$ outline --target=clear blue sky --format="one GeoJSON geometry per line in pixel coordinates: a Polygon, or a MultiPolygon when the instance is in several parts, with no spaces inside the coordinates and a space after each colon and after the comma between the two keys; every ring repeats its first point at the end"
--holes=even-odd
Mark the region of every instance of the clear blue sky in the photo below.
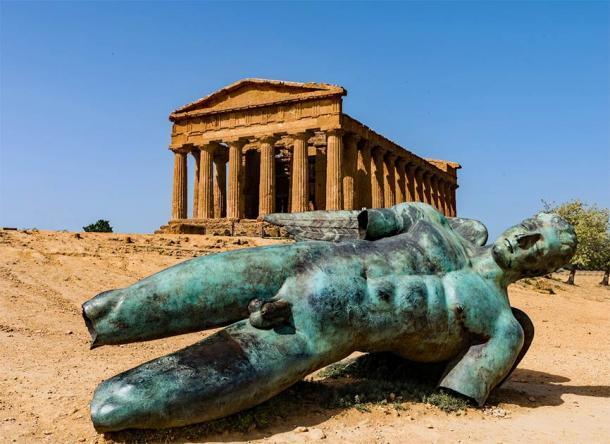
{"type": "Polygon", "coordinates": [[[541,199],[560,202],[576,197],[610,207],[609,4],[580,2],[408,3],[322,3],[88,2],[1,2],[1,84],[0,225],[75,230],[100,218],[107,218],[119,232],[151,232],[169,219],[173,158],[168,150],[170,126],[167,116],[173,109],[244,77],[336,83],[346,87],[345,112],[422,156],[461,162],[458,196],[458,214],[484,220],[493,235],[539,210],[541,199]]]}

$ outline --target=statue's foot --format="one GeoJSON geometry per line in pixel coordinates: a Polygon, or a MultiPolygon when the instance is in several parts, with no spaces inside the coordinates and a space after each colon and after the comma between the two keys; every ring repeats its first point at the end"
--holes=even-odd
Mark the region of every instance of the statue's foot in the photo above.
{"type": "Polygon", "coordinates": [[[195,344],[177,352],[154,360],[102,382],[96,390],[91,405],[91,415],[94,426],[100,432],[115,431],[128,428],[161,428],[187,425],[223,417],[251,407],[263,402],[290,386],[315,369],[327,364],[309,352],[308,343],[301,334],[292,332],[256,329],[246,321],[241,321],[195,344]]]}

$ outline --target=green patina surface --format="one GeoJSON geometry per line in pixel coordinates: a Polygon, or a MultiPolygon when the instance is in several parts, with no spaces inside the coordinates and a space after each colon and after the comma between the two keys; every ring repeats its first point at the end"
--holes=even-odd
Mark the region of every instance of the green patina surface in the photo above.
{"type": "Polygon", "coordinates": [[[428,205],[410,202],[387,209],[356,212],[320,212],[271,216],[268,220],[294,228],[300,239],[331,238],[342,242],[314,241],[241,250],[201,257],[176,265],[126,288],[103,293],[84,304],[83,312],[95,346],[145,340],[222,326],[222,330],[192,346],[144,364],[101,383],[91,403],[92,420],[99,431],[178,426],[215,419],[252,407],[274,396],[313,371],[340,360],[355,351],[392,353],[417,362],[446,362],[446,370],[438,385],[483,403],[491,390],[508,375],[522,356],[523,341],[529,344],[526,315],[512,311],[505,288],[522,277],[545,274],[567,263],[575,250],[576,240],[571,226],[554,214],[540,214],[506,231],[492,246],[482,246],[488,234],[480,222],[446,218],[428,205]]]}

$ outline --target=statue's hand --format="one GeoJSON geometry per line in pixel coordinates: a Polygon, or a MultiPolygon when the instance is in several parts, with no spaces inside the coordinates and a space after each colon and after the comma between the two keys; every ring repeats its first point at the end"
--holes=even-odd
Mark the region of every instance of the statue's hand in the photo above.
{"type": "Polygon", "coordinates": [[[291,304],[287,301],[283,299],[280,299],[272,301],[262,301],[258,299],[254,299],[248,304],[249,316],[249,322],[253,327],[261,329],[268,329],[291,322],[290,321],[292,315],[291,308],[291,304]]]}

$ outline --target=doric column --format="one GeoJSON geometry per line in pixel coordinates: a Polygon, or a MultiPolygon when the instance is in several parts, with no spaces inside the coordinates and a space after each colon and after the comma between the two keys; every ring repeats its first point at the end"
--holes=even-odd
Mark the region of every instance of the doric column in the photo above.
{"type": "Polygon", "coordinates": [[[342,133],[341,129],[332,129],[327,132],[327,163],[326,186],[326,210],[341,210],[343,205],[342,180],[342,156],[343,152],[342,133]]]}
{"type": "Polygon", "coordinates": [[[384,208],[384,196],[383,157],[383,153],[380,148],[376,148],[372,151],[371,162],[371,208],[384,208]]]}
{"type": "Polygon", "coordinates": [[[223,147],[218,146],[213,160],[214,162],[214,177],[213,184],[214,206],[214,218],[220,218],[226,215],[226,154],[223,147]]]}
{"type": "Polygon", "coordinates": [[[430,179],[431,175],[429,171],[424,171],[423,174],[423,186],[424,202],[430,205],[432,205],[431,184],[430,179]]]}
{"type": "Polygon", "coordinates": [[[345,141],[343,165],[343,198],[344,196],[343,210],[349,210],[358,209],[356,198],[356,172],[358,152],[358,142],[360,137],[355,134],[350,134],[345,137],[345,141]]]}
{"type": "Polygon", "coordinates": [[[415,181],[415,201],[420,202],[425,202],[424,189],[424,181],[423,176],[424,170],[419,167],[416,167],[414,175],[415,181]]]}
{"type": "Polygon", "coordinates": [[[242,149],[245,142],[238,140],[228,141],[229,149],[229,172],[228,185],[227,208],[227,218],[234,219],[238,219],[242,217],[241,211],[242,205],[241,173],[242,165],[242,149]]]}
{"type": "Polygon", "coordinates": [[[239,196],[240,204],[238,212],[239,212],[239,218],[245,218],[245,204],[246,200],[245,195],[245,189],[246,177],[245,179],[246,172],[246,168],[247,158],[245,154],[243,149],[246,142],[245,141],[243,146],[242,144],[241,157],[241,164],[239,174],[239,196]]]}
{"type": "Polygon", "coordinates": [[[193,197],[193,201],[192,218],[198,218],[199,209],[198,211],[199,178],[200,172],[199,173],[200,152],[198,148],[190,152],[192,153],[194,160],[194,176],[193,197]]]}
{"type": "Polygon", "coordinates": [[[416,166],[411,163],[405,167],[406,175],[406,199],[410,202],[417,201],[416,192],[416,185],[415,172],[416,166]]]}
{"type": "Polygon", "coordinates": [[[446,216],[448,215],[447,212],[445,197],[445,184],[444,180],[440,179],[438,181],[438,188],[437,186],[438,193],[439,211],[446,216]]]}
{"type": "Polygon", "coordinates": [[[438,192],[437,188],[438,184],[438,181],[435,174],[431,173],[430,174],[430,179],[429,177],[430,185],[430,204],[438,210],[439,209],[438,200],[438,192]]]}
{"type": "Polygon", "coordinates": [[[452,217],[456,217],[457,215],[457,211],[456,192],[458,185],[456,184],[451,184],[450,187],[450,195],[449,199],[450,205],[450,216],[452,217]]]}
{"type": "Polygon", "coordinates": [[[396,199],[396,203],[401,203],[406,201],[406,170],[405,172],[406,159],[402,158],[398,158],[395,163],[395,185],[396,199]]]}
{"type": "Polygon", "coordinates": [[[326,147],[323,145],[316,145],[315,170],[315,210],[326,210],[326,147]]]}
{"type": "Polygon", "coordinates": [[[199,178],[198,185],[198,217],[205,219],[214,218],[213,201],[213,164],[212,162],[215,145],[211,144],[206,144],[200,147],[199,146],[200,152],[199,178]]]}
{"type": "Polygon", "coordinates": [[[309,135],[305,132],[301,132],[293,135],[293,149],[291,179],[291,212],[301,212],[309,210],[308,187],[308,151],[307,153],[309,135]]]}
{"type": "Polygon", "coordinates": [[[450,217],[453,217],[452,211],[451,196],[451,185],[449,182],[445,183],[445,197],[446,205],[445,203],[446,209],[446,215],[450,217]]]}
{"type": "Polygon", "coordinates": [[[356,182],[355,189],[357,209],[367,208],[371,208],[371,180],[370,176],[371,170],[371,149],[370,144],[367,140],[363,140],[360,144],[358,151],[357,162],[356,182]]]}
{"type": "Polygon", "coordinates": [[[395,196],[395,163],[396,155],[393,153],[388,153],[385,157],[383,162],[384,190],[384,207],[390,207],[396,204],[395,196]]]}
{"type": "Polygon", "coordinates": [[[187,152],[182,150],[176,150],[174,153],[174,170],[173,183],[172,206],[172,219],[185,219],[187,216],[187,152]]]}
{"type": "Polygon", "coordinates": [[[274,145],[277,138],[273,136],[268,136],[260,138],[260,168],[259,191],[259,218],[267,214],[274,212],[275,208],[275,152],[274,145]]]}
{"type": "Polygon", "coordinates": [[[436,183],[434,188],[435,192],[435,197],[436,207],[438,211],[444,214],[441,186],[442,182],[441,178],[437,176],[436,179],[436,183]]]}

